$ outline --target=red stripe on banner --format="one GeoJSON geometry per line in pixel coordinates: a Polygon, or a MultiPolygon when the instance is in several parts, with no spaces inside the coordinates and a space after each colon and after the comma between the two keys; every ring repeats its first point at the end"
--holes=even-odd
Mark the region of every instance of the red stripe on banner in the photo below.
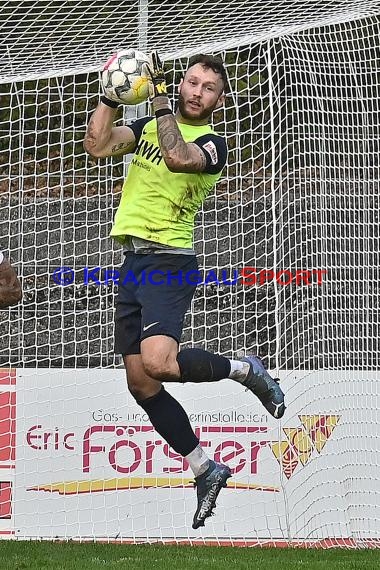
{"type": "Polygon", "coordinates": [[[16,419],[15,417],[16,413],[16,392],[0,392],[0,464],[11,461],[15,461],[16,419]]]}
{"type": "Polygon", "coordinates": [[[153,432],[154,430],[153,426],[151,425],[134,425],[130,424],[126,425],[121,424],[114,427],[121,428],[127,430],[132,430],[132,432],[138,433],[142,433],[153,432]]]}
{"type": "Polygon", "coordinates": [[[261,432],[266,433],[268,430],[267,426],[202,426],[200,431],[207,433],[254,433],[261,432]]]}
{"type": "Polygon", "coordinates": [[[15,385],[16,383],[16,370],[14,369],[5,369],[0,368],[0,385],[15,385]]]}
{"type": "MultiPolygon", "coordinates": [[[[361,548],[379,548],[380,542],[379,538],[358,540],[351,538],[329,538],[313,541],[307,540],[291,541],[293,540],[286,541],[282,539],[256,539],[251,540],[239,539],[193,539],[180,538],[176,540],[170,539],[147,540],[129,539],[121,538],[123,539],[100,540],[96,540],[97,543],[120,544],[145,544],[149,541],[149,544],[176,545],[207,546],[236,547],[281,548],[304,549],[324,549],[340,547],[361,548]]],[[[87,539],[89,541],[94,539],[87,539]]]]}
{"type": "Polygon", "coordinates": [[[12,482],[0,482],[0,519],[10,519],[12,512],[12,482]]]}

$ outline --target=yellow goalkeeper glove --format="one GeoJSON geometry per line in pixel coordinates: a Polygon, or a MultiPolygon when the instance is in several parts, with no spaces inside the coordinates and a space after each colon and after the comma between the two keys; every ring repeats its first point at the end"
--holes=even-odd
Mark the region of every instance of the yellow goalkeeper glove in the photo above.
{"type": "Polygon", "coordinates": [[[146,65],[146,69],[148,74],[149,82],[150,99],[160,96],[167,96],[167,86],[166,84],[164,68],[157,51],[155,49],[150,55],[151,63],[146,65]]]}

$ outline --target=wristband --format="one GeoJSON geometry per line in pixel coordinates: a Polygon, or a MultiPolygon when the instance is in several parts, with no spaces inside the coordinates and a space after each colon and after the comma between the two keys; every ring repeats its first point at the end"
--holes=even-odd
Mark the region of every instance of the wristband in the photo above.
{"type": "Polygon", "coordinates": [[[118,108],[119,105],[120,104],[107,98],[107,97],[103,95],[100,97],[100,101],[107,106],[114,109],[118,108]]]}
{"type": "Polygon", "coordinates": [[[173,115],[173,114],[172,110],[168,108],[163,108],[165,109],[159,109],[155,111],[155,115],[157,119],[165,115],[169,114],[173,115]]]}

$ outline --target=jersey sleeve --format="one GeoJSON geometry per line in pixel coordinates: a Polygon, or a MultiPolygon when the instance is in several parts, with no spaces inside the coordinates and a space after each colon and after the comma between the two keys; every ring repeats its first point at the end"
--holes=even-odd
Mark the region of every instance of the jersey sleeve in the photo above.
{"type": "Polygon", "coordinates": [[[137,145],[139,141],[144,127],[148,122],[152,120],[153,117],[147,117],[139,118],[132,123],[127,126],[133,131],[133,132],[135,136],[136,142],[137,145]]]}
{"type": "Polygon", "coordinates": [[[227,158],[227,147],[225,139],[213,133],[208,133],[210,134],[203,135],[197,138],[194,142],[202,151],[206,159],[206,166],[204,172],[211,174],[217,174],[224,168],[227,158]]]}

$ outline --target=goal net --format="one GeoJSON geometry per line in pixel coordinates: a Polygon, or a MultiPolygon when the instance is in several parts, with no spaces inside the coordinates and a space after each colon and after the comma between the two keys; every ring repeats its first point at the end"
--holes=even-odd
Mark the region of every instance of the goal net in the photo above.
{"type": "MultiPolygon", "coordinates": [[[[2,7],[2,44],[0,48],[0,247],[10,258],[21,277],[24,295],[22,304],[0,312],[0,537],[212,542],[234,544],[378,545],[380,538],[379,443],[379,271],[380,9],[378,1],[243,0],[237,3],[142,0],[126,3],[105,0],[4,2],[2,7]],[[127,393],[121,358],[112,352],[115,285],[109,272],[121,264],[123,252],[108,236],[128,166],[128,157],[95,160],[84,153],[83,140],[87,122],[99,99],[101,66],[117,48],[158,49],[165,61],[171,97],[191,55],[204,52],[222,56],[231,82],[224,109],[214,114],[214,129],[227,138],[229,153],[223,176],[196,219],[195,246],[207,283],[199,286],[184,327],[183,346],[198,346],[230,357],[258,353],[283,384],[288,408],[282,421],[275,422],[252,396],[227,380],[215,385],[166,386],[183,404],[208,455],[231,464],[233,476],[205,530],[190,529],[196,501],[189,466],[168,447],[127,393]]],[[[149,113],[146,104],[125,108],[120,124],[149,113]]]]}

